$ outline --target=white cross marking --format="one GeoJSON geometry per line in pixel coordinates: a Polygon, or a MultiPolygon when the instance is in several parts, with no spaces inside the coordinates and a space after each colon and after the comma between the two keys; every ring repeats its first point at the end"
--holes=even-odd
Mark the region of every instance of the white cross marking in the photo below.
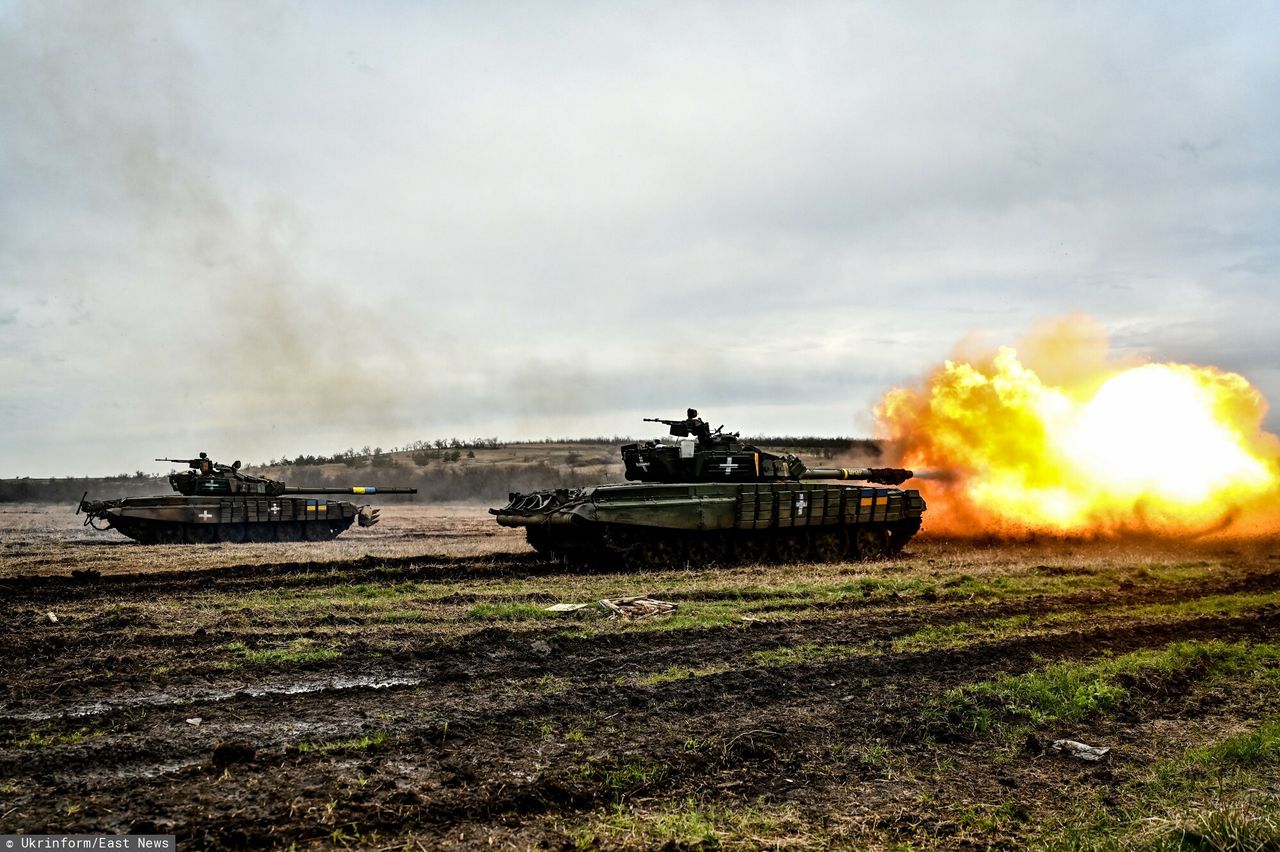
{"type": "Polygon", "coordinates": [[[803,514],[805,511],[808,504],[804,493],[800,493],[796,501],[796,509],[798,513],[803,514]]]}
{"type": "Polygon", "coordinates": [[[210,520],[213,516],[209,513],[207,509],[197,516],[206,521],[210,520]]]}
{"type": "Polygon", "coordinates": [[[280,510],[278,506],[274,503],[269,507],[269,512],[273,514],[278,514],[280,510]]]}
{"type": "Polygon", "coordinates": [[[637,457],[635,464],[635,466],[647,472],[650,465],[650,463],[641,457],[637,457]]]}
{"type": "Polygon", "coordinates": [[[718,465],[724,472],[726,476],[727,476],[740,465],[735,464],[732,457],[728,457],[724,463],[718,465]]]}

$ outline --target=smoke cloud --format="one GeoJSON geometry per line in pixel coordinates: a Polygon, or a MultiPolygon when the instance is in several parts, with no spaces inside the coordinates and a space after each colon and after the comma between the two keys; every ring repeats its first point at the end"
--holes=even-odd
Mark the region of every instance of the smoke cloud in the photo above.
{"type": "Polygon", "coordinates": [[[46,3],[11,0],[0,8],[0,346],[0,474],[118,473],[172,452],[258,459],[444,436],[533,437],[636,432],[640,419],[694,407],[745,433],[870,434],[878,392],[937,361],[970,328],[1007,341],[1035,317],[1084,310],[1099,318],[1121,354],[1217,364],[1245,375],[1269,396],[1280,395],[1269,324],[1280,263],[1280,171],[1272,142],[1280,133],[1279,13],[1264,5],[1207,13],[1188,5],[1149,16],[1112,6],[950,8],[923,13],[891,4],[629,6],[411,5],[46,3]]]}

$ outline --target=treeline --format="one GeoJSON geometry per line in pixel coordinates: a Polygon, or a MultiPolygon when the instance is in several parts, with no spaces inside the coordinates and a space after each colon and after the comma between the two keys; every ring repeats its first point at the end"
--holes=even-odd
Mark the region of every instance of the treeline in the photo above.
{"type": "Polygon", "coordinates": [[[620,446],[629,443],[633,443],[639,440],[633,437],[615,435],[613,436],[578,437],[577,438],[563,437],[557,438],[548,436],[541,439],[531,439],[526,441],[512,442],[527,445],[552,445],[556,444],[571,445],[598,445],[603,444],[620,446]]]}
{"type": "Polygon", "coordinates": [[[301,454],[292,458],[284,457],[270,460],[262,466],[272,467],[281,466],[316,466],[341,463],[348,467],[359,467],[371,463],[374,467],[395,465],[392,453],[411,453],[420,454],[426,459],[441,458],[440,454],[457,452],[451,458],[456,461],[464,450],[473,458],[475,449],[500,449],[508,446],[495,437],[465,440],[456,438],[413,441],[407,445],[392,447],[385,450],[380,447],[371,448],[367,445],[359,449],[351,448],[329,455],[319,455],[301,454]]]}
{"type": "Polygon", "coordinates": [[[112,477],[90,478],[24,478],[0,480],[0,502],[27,502],[66,503],[74,507],[87,491],[90,499],[108,499],[163,494],[171,491],[166,478],[139,472],[132,475],[122,474],[112,477]]]}

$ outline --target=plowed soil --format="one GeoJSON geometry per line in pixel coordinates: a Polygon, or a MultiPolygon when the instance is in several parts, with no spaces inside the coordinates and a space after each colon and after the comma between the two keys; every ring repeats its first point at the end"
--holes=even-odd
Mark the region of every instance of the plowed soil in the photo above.
{"type": "Polygon", "coordinates": [[[379,525],[328,543],[148,547],[77,527],[74,518],[35,507],[10,507],[0,515],[0,643],[6,692],[0,705],[0,832],[163,832],[191,848],[359,847],[390,848],[491,847],[1012,847],[1157,842],[1207,809],[1254,808],[1252,793],[1208,777],[1184,791],[1152,792],[1151,781],[1194,751],[1267,724],[1280,710],[1268,649],[1280,642],[1280,543],[1055,543],[1001,545],[916,538],[900,559],[880,563],[584,573],[536,560],[519,534],[499,529],[477,508],[390,506],[379,525]],[[1172,669],[1140,662],[1081,713],[1029,712],[993,703],[994,724],[967,715],[964,688],[1178,647],[1210,648],[1209,661],[1172,669]],[[608,618],[598,599],[641,593],[677,603],[675,614],[630,621],[608,618]],[[1106,762],[1087,764],[1044,748],[1063,737],[1113,749],[1106,762]],[[1252,656],[1244,667],[1212,667],[1224,650],[1252,656]],[[546,612],[552,603],[590,603],[575,613],[546,612]]]}

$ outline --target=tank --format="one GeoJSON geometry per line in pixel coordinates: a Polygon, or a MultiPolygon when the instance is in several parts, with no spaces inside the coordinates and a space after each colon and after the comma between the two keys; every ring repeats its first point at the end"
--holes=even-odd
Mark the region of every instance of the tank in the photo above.
{"type": "Polygon", "coordinates": [[[620,447],[627,483],[510,494],[508,505],[490,510],[499,525],[525,528],[528,543],[541,554],[585,564],[636,566],[650,568],[685,565],[814,561],[871,560],[896,555],[919,530],[926,505],[918,491],[894,487],[913,477],[912,471],[895,468],[810,468],[796,455],[771,453],[741,442],[739,434],[710,429],[691,408],[687,420],[648,419],[668,426],[671,439],[632,443],[620,447]],[[840,481],[855,481],[867,484],[843,485],[840,481]]]}
{"type": "Polygon", "coordinates": [[[194,459],[155,459],[186,464],[190,469],[169,475],[168,480],[176,495],[95,501],[82,498],[76,513],[85,512],[85,524],[99,530],[115,529],[128,537],[144,543],[199,543],[224,542],[321,541],[335,538],[357,521],[361,527],[377,524],[379,509],[343,501],[321,499],[320,495],[415,494],[414,488],[360,486],[341,488],[290,486],[282,482],[242,473],[239,460],[230,465],[215,463],[203,451],[194,459]]]}

